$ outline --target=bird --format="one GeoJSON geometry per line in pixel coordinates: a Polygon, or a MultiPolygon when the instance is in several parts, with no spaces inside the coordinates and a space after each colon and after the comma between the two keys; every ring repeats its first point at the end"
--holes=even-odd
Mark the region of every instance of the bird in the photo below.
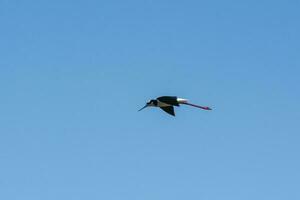
{"type": "Polygon", "coordinates": [[[140,111],[148,107],[156,107],[160,108],[167,113],[173,116],[175,116],[174,106],[180,107],[179,106],[182,104],[191,106],[205,110],[213,110],[209,107],[205,106],[201,106],[193,104],[188,102],[188,100],[183,98],[179,98],[176,96],[162,96],[155,99],[151,99],[150,101],[146,103],[146,105],[139,110],[137,111],[140,111]]]}

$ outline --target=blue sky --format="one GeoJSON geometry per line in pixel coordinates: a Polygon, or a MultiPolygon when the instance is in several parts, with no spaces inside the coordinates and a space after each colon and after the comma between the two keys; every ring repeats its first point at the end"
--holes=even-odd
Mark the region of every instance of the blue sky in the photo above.
{"type": "Polygon", "coordinates": [[[86,199],[129,200],[202,199],[207,200],[300,199],[300,179],[299,142],[300,97],[299,86],[300,63],[299,54],[300,50],[299,1],[219,1],[140,1],[136,0],[122,1],[71,1],[67,0],[37,1],[0,0],[0,7],[0,82],[1,86],[0,111],[0,199],[12,200],[69,199],[77,200],[86,199]],[[177,95],[188,99],[194,103],[211,106],[215,110],[208,112],[182,106],[176,110],[176,119],[157,109],[148,109],[141,112],[136,112],[148,100],[162,95],[177,95]]]}

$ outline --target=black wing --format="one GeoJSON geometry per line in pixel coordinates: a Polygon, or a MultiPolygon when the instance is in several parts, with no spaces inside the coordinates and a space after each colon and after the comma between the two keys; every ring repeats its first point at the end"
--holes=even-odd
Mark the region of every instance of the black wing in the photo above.
{"type": "Polygon", "coordinates": [[[166,107],[159,107],[167,113],[173,116],[175,116],[174,107],[173,106],[170,106],[166,107]]]}
{"type": "Polygon", "coordinates": [[[158,97],[157,100],[159,100],[161,102],[174,106],[179,106],[179,104],[177,100],[177,97],[175,96],[161,96],[163,97],[158,97]]]}

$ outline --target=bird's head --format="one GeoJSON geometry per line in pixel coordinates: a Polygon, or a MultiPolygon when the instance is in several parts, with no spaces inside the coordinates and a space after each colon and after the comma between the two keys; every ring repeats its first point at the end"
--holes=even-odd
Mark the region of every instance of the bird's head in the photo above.
{"type": "Polygon", "coordinates": [[[140,111],[148,107],[153,107],[157,106],[158,102],[157,104],[157,100],[152,99],[153,100],[149,100],[151,101],[147,102],[145,106],[138,111],[140,111]]]}

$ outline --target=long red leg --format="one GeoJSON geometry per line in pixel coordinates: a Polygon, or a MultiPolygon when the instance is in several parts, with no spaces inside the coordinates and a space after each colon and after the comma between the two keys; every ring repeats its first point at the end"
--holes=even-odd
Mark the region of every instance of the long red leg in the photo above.
{"type": "Polygon", "coordinates": [[[206,110],[213,110],[209,107],[201,106],[193,104],[187,102],[185,102],[181,104],[184,104],[198,108],[206,110]]]}

